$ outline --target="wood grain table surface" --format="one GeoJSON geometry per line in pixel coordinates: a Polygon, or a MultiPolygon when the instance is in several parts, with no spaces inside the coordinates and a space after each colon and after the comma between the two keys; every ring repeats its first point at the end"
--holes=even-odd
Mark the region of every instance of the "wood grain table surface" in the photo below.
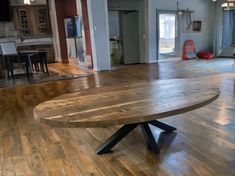
{"type": "Polygon", "coordinates": [[[219,95],[219,89],[212,85],[207,84],[207,81],[200,79],[173,79],[171,80],[159,80],[151,82],[144,82],[125,84],[121,84],[112,86],[88,89],[82,90],[79,92],[63,95],[40,104],[34,108],[34,117],[39,121],[46,124],[57,127],[82,127],[86,128],[93,127],[103,127],[115,125],[128,124],[144,122],[184,113],[204,106],[215,100],[219,95]]]}

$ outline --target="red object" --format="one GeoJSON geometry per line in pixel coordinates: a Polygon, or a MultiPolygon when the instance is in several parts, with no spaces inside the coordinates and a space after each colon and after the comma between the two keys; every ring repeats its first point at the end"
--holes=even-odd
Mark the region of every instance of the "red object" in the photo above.
{"type": "Polygon", "coordinates": [[[213,59],[215,56],[211,53],[208,51],[202,51],[198,53],[197,52],[197,57],[203,59],[213,59]]]}
{"type": "Polygon", "coordinates": [[[183,60],[196,59],[196,48],[195,44],[193,40],[186,40],[184,43],[182,51],[182,58],[183,60]]]}

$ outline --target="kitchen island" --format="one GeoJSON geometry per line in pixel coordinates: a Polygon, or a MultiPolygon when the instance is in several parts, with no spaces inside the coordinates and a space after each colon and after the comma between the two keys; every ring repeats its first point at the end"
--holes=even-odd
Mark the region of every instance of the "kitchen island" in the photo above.
{"type": "Polygon", "coordinates": [[[18,50],[33,50],[37,49],[38,50],[42,50],[46,51],[47,55],[47,62],[50,63],[54,63],[55,61],[53,45],[53,41],[52,37],[48,36],[44,36],[46,37],[30,37],[24,38],[12,37],[0,38],[0,43],[3,42],[10,42],[14,41],[16,44],[18,50]]]}

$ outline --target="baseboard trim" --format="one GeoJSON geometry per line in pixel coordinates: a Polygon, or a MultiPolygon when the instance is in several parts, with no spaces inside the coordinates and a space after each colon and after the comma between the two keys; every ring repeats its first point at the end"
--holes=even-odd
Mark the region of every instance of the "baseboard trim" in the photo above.
{"type": "Polygon", "coordinates": [[[158,63],[158,60],[151,60],[147,62],[151,64],[154,63],[158,63]]]}

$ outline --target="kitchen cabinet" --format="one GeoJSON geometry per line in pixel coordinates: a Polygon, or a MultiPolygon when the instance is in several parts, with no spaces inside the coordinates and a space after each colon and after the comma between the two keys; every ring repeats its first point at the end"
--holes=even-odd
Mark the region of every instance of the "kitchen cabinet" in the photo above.
{"type": "Polygon", "coordinates": [[[21,37],[28,36],[40,36],[50,35],[51,33],[50,22],[48,8],[46,5],[25,5],[23,6],[12,6],[13,12],[13,19],[16,30],[20,31],[20,33],[21,37]]]}

